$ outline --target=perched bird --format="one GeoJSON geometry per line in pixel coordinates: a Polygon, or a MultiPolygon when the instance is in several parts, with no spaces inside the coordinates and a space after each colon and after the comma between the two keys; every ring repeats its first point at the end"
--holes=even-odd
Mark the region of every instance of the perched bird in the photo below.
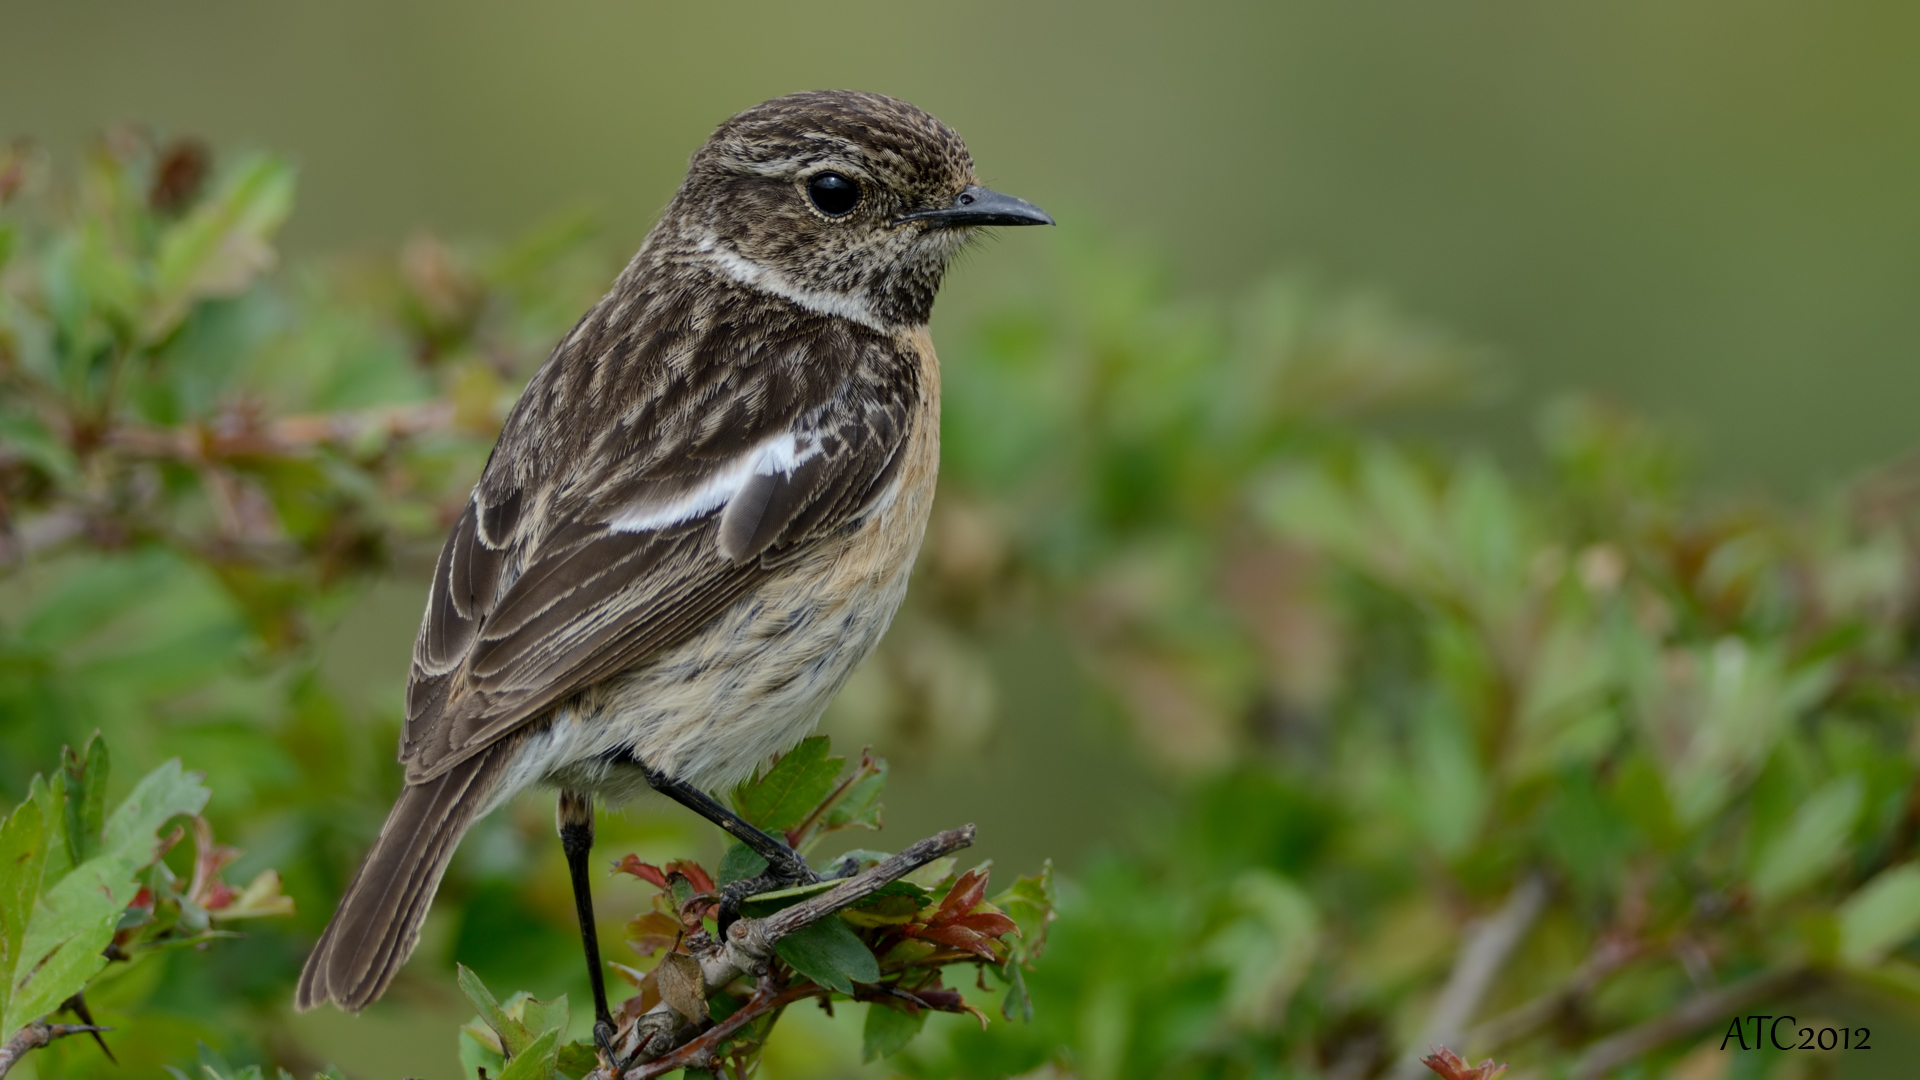
{"type": "Polygon", "coordinates": [[[806,734],[852,670],[874,648],[902,597],[929,513],[938,461],[940,371],[926,324],[946,267],[979,226],[1053,224],[1035,205],[979,186],[965,143],[935,117],[901,100],[870,93],[825,90],[777,98],[728,119],[692,158],[685,182],[611,289],[554,349],[521,396],[438,561],[414,652],[400,753],[406,786],[303,970],[296,996],[302,1010],[329,1000],[354,1011],[379,998],[408,955],[455,846],[476,819],[532,784],[559,788],[559,830],[572,875],[603,1044],[611,1032],[586,876],[595,795],[616,803],[655,789],[702,813],[769,860],[765,885],[814,880],[812,869],[782,842],[742,821],[706,792],[734,785],[806,734]]]}

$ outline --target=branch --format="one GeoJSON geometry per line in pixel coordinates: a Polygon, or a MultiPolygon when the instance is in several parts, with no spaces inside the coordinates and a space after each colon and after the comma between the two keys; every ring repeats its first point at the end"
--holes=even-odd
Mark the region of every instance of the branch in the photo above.
{"type": "Polygon", "coordinates": [[[1595,1080],[1666,1043],[1745,1011],[1748,1007],[1780,995],[1806,989],[1819,981],[1820,976],[1807,967],[1796,967],[1759,974],[1748,979],[1690,999],[1674,1011],[1590,1045],[1573,1068],[1569,1080],[1595,1080]]]}
{"type": "MultiPolygon", "coordinates": [[[[1470,925],[1448,982],[1434,1008],[1426,1028],[1414,1044],[1430,1046],[1460,1045],[1463,1032],[1501,969],[1544,909],[1547,896],[1546,882],[1538,873],[1530,874],[1516,886],[1499,911],[1470,925]]],[[[1391,1073],[1392,1080],[1418,1080],[1428,1072],[1417,1051],[1406,1054],[1391,1073]]]]}
{"type": "Polygon", "coordinates": [[[1478,1025],[1466,1034],[1462,1046],[1476,1052],[1492,1052],[1539,1030],[1574,1008],[1581,998],[1591,992],[1607,977],[1646,954],[1647,949],[1628,938],[1608,936],[1562,985],[1533,1000],[1478,1025]]]}
{"type": "Polygon", "coordinates": [[[0,1048],[0,1077],[4,1077],[23,1055],[29,1051],[47,1046],[56,1039],[77,1034],[96,1034],[113,1029],[89,1024],[51,1024],[43,1020],[35,1020],[26,1025],[0,1048]]]}
{"type": "MultiPolygon", "coordinates": [[[[649,1080],[708,1052],[746,1023],[791,1001],[818,992],[813,986],[776,992],[766,980],[778,940],[856,903],[928,863],[973,844],[976,829],[969,825],[924,839],[862,873],[846,879],[827,890],[766,917],[734,921],[722,943],[701,932],[687,941],[688,952],[698,962],[706,993],[717,991],[745,975],[762,980],[752,1000],[706,1033],[698,1032],[697,1024],[663,1000],[634,1021],[619,1041],[630,1066],[619,1080],[649,1080]],[[681,1064],[660,1067],[670,1059],[681,1064]]],[[[592,1074],[593,1080],[610,1080],[611,1070],[601,1069],[592,1074]]]]}

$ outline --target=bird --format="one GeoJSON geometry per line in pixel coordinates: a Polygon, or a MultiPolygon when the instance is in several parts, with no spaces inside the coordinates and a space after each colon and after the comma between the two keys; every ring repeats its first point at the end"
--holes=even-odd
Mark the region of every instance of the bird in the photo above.
{"type": "Polygon", "coordinates": [[[795,92],[726,119],[691,157],[684,181],[611,288],[554,347],[521,394],[438,558],[413,652],[399,754],[406,778],[390,814],[303,967],[294,1001],[301,1011],[328,1002],[356,1012],[380,997],[408,957],[456,845],[477,819],[528,787],[558,788],[556,822],[573,887],[603,1049],[613,1033],[594,930],[588,866],[596,798],[612,806],[657,791],[706,817],[767,860],[768,872],[747,887],[817,881],[806,860],[714,798],[805,737],[854,668],[874,649],[902,599],[929,515],[939,462],[940,370],[927,323],[950,262],[982,227],[1055,224],[1036,205],[982,186],[960,135],[923,109],[877,92],[795,92]]]}

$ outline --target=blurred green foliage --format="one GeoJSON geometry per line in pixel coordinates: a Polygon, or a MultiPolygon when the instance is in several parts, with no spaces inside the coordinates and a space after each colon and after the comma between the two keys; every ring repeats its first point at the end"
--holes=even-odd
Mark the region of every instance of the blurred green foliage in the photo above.
{"type": "MultiPolygon", "coordinates": [[[[1476,353],[1382,305],[1290,279],[1261,283],[1229,305],[1183,299],[1136,253],[1087,242],[1037,286],[947,344],[942,493],[908,605],[845,703],[888,752],[940,758],[978,746],[1002,695],[986,645],[1036,628],[1065,642],[1112,727],[1158,769],[1170,798],[1061,884],[1059,920],[1025,985],[1033,1020],[979,1026],[938,1016],[886,1065],[911,1076],[1400,1077],[1430,1041],[1546,1075],[1807,1076],[1856,1065],[1821,1052],[1744,1056],[1718,1048],[1728,1019],[1839,988],[1920,1018],[1916,635],[1920,481],[1903,465],[1803,506],[1697,492],[1660,434],[1595,402],[1568,402],[1542,418],[1539,459],[1521,468],[1383,436],[1377,417],[1460,401],[1485,384],[1476,353]]],[[[569,225],[490,252],[415,240],[396,258],[269,274],[272,230],[290,206],[290,174],[270,158],[206,169],[205,151],[116,134],[65,184],[28,148],[0,162],[0,420],[0,787],[12,801],[95,726],[139,770],[176,755],[210,775],[209,820],[250,848],[240,873],[278,866],[300,915],[203,956],[170,955],[95,1004],[147,1061],[192,1064],[201,1037],[229,1056],[310,1071],[326,1058],[285,1017],[292,974],[388,802],[396,705],[353,702],[318,675],[316,642],[377,571],[420,572],[522,378],[608,276],[569,225]]],[[[449,954],[548,998],[578,962],[557,854],[528,854],[546,823],[507,816],[475,832],[436,904],[444,923],[400,985],[448,984],[449,954]]],[[[857,1069],[858,1044],[795,1021],[808,1053],[766,1052],[766,1076],[840,1075],[857,1069]]],[[[102,1063],[71,1039],[33,1064],[47,1075],[92,1074],[102,1063]]]]}

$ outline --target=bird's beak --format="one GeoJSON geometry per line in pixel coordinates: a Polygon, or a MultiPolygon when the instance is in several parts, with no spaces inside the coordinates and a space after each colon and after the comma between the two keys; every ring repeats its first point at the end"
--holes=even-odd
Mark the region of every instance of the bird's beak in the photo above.
{"type": "Polygon", "coordinates": [[[945,208],[917,211],[895,218],[894,225],[920,221],[939,228],[983,226],[1054,225],[1054,219],[1044,211],[1027,201],[977,185],[969,185],[945,208]]]}

